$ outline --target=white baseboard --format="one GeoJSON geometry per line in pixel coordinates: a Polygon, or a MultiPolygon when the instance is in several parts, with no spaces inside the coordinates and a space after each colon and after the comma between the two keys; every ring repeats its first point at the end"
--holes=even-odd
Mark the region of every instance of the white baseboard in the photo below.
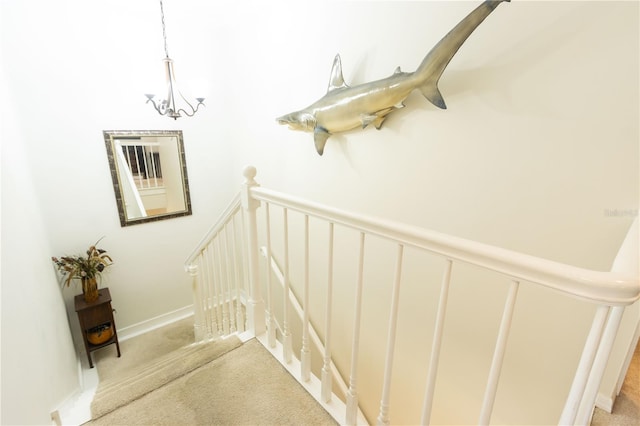
{"type": "Polygon", "coordinates": [[[618,380],[613,395],[607,396],[599,392],[596,399],[596,407],[597,407],[611,414],[616,399],[620,392],[626,376],[627,372],[635,351],[635,349],[640,339],[640,318],[639,318],[633,335],[627,349],[627,354],[620,370],[618,380]]]}
{"type": "MultiPolygon", "coordinates": [[[[91,419],[91,412],[90,407],[98,385],[99,380],[96,368],[91,369],[78,358],[78,363],[80,386],[77,392],[60,405],[57,410],[57,415],[61,425],[81,425],[91,419]]],[[[86,356],[83,352],[82,356],[86,356]]]]}
{"type": "Polygon", "coordinates": [[[635,331],[628,348],[624,363],[619,374],[618,381],[616,385],[616,395],[619,395],[635,352],[635,350],[640,340],[640,316],[637,321],[635,331]]]}
{"type": "Polygon", "coordinates": [[[194,311],[193,304],[179,309],[141,322],[118,330],[118,340],[121,342],[172,323],[193,315],[194,311]]]}
{"type": "Polygon", "coordinates": [[[614,398],[610,396],[607,396],[601,393],[598,393],[596,399],[595,406],[605,411],[610,414],[611,414],[613,406],[614,400],[614,398]]]}
{"type": "MultiPolygon", "coordinates": [[[[343,424],[346,408],[346,404],[334,394],[329,402],[324,402],[321,398],[321,381],[315,375],[311,374],[309,381],[301,381],[300,376],[301,366],[300,362],[296,356],[292,356],[291,361],[287,363],[283,362],[284,357],[283,352],[283,347],[280,341],[276,340],[273,348],[269,346],[267,339],[267,333],[263,333],[256,338],[263,346],[288,372],[334,419],[339,424],[343,424]]],[[[361,410],[358,408],[356,425],[369,424],[361,410]]]]}

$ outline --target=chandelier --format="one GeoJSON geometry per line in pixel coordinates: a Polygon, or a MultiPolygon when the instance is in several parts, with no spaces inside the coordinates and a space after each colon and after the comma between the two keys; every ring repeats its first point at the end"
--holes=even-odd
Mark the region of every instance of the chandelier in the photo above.
{"type": "Polygon", "coordinates": [[[165,54],[164,63],[165,74],[167,89],[167,94],[166,98],[158,101],[154,101],[155,94],[144,94],[147,98],[146,104],[151,102],[153,106],[160,115],[166,115],[175,120],[184,114],[190,117],[194,115],[198,110],[200,105],[204,105],[204,98],[196,98],[197,103],[195,107],[185,98],[178,88],[175,78],[175,74],[173,66],[173,60],[168,56],[167,42],[163,4],[162,0],[160,0],[160,4],[164,45],[165,54]],[[179,103],[185,103],[181,108],[179,103]]]}

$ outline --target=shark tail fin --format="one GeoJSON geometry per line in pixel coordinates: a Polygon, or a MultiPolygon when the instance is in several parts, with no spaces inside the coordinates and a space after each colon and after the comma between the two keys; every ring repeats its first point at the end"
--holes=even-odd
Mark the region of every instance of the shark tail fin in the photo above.
{"type": "Polygon", "coordinates": [[[424,59],[414,74],[421,82],[419,86],[424,96],[435,105],[442,109],[446,108],[443,98],[438,89],[437,84],[445,69],[453,57],[468,38],[474,31],[496,8],[501,3],[508,0],[486,0],[470,13],[434,46],[424,59]]]}
{"type": "Polygon", "coordinates": [[[420,89],[424,97],[430,101],[434,105],[439,108],[443,109],[447,109],[445,102],[436,82],[429,81],[420,86],[420,89]]]}

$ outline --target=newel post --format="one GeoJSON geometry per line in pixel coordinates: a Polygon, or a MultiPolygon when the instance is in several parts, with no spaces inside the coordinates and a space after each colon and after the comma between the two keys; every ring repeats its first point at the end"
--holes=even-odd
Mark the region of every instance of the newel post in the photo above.
{"type": "Polygon", "coordinates": [[[194,334],[196,342],[204,340],[205,336],[204,313],[202,307],[202,302],[198,284],[198,266],[195,264],[190,264],[187,268],[187,270],[192,279],[192,289],[194,304],[194,334]]]}
{"type": "Polygon", "coordinates": [[[256,175],[256,168],[252,166],[247,166],[243,171],[245,181],[242,186],[242,192],[241,199],[242,207],[246,214],[247,225],[248,229],[247,236],[247,246],[249,277],[250,292],[247,309],[248,324],[250,329],[256,336],[260,335],[266,331],[265,312],[265,308],[260,289],[259,272],[259,254],[257,232],[257,223],[256,210],[260,206],[260,202],[252,197],[251,192],[252,187],[260,186],[254,179],[256,175]]]}

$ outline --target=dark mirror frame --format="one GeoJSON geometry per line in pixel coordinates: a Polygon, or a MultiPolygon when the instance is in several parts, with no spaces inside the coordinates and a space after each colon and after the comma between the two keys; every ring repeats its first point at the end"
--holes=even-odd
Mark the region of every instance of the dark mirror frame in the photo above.
{"type": "Polygon", "coordinates": [[[114,190],[121,227],[191,215],[192,211],[189,188],[183,137],[182,131],[178,130],[105,130],[103,133],[114,190]],[[152,215],[144,217],[129,218],[127,214],[127,210],[122,190],[121,176],[115,157],[115,147],[114,140],[129,139],[138,139],[144,137],[175,137],[177,141],[177,151],[180,171],[182,180],[182,187],[184,198],[185,209],[152,215]]]}

